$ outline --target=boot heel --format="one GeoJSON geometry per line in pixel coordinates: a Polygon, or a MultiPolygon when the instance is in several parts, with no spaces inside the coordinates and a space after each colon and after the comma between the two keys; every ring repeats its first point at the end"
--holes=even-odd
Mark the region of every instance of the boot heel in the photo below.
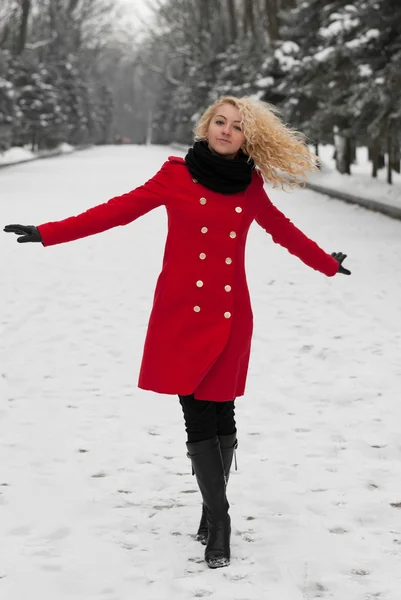
{"type": "Polygon", "coordinates": [[[201,542],[202,546],[207,544],[208,536],[208,532],[207,515],[205,506],[202,503],[202,512],[201,519],[196,537],[197,541],[201,542]]]}

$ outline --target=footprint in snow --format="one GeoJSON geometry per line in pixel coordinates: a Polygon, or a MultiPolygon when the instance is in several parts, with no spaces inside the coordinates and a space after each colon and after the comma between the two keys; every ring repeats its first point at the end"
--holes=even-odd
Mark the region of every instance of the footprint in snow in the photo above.
{"type": "Polygon", "coordinates": [[[66,527],[61,527],[55,530],[47,536],[48,540],[52,540],[55,541],[64,539],[70,535],[70,528],[66,527]]]}
{"type": "Polygon", "coordinates": [[[349,532],[345,529],[341,527],[336,527],[328,530],[330,531],[328,532],[335,534],[344,534],[349,532]]]}
{"type": "Polygon", "coordinates": [[[308,584],[303,587],[303,591],[304,595],[309,598],[311,593],[312,595],[313,593],[313,598],[323,598],[327,591],[328,591],[326,587],[320,583],[318,582],[309,582],[308,584]]]}
{"type": "Polygon", "coordinates": [[[350,571],[352,575],[363,576],[369,575],[370,573],[369,571],[362,569],[353,569],[350,571]]]}

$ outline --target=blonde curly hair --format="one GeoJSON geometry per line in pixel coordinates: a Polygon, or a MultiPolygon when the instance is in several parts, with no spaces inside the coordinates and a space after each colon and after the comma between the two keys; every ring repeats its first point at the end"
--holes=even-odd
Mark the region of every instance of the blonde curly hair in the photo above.
{"type": "Polygon", "coordinates": [[[223,96],[210,106],[202,115],[194,129],[195,141],[207,141],[207,134],[210,122],[219,107],[225,104],[230,104],[238,109],[242,120],[241,124],[245,139],[241,149],[249,158],[253,159],[257,168],[261,173],[265,181],[272,183],[275,188],[294,188],[305,184],[308,172],[316,171],[318,162],[316,155],[309,150],[304,134],[289,127],[279,118],[277,108],[270,104],[250,97],[223,96]]]}

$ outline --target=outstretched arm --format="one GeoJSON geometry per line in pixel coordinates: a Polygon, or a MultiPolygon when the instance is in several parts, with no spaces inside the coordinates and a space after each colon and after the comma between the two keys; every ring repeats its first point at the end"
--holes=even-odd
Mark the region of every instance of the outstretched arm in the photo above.
{"type": "Polygon", "coordinates": [[[68,242],[85,237],[97,234],[117,226],[126,225],[155,208],[164,204],[167,198],[170,178],[169,164],[167,160],[157,174],[143,185],[125,194],[112,198],[107,202],[92,208],[76,216],[70,217],[60,221],[46,223],[38,226],[43,245],[48,246],[68,242]]]}
{"type": "Polygon", "coordinates": [[[274,206],[262,188],[259,203],[259,210],[255,218],[258,224],[268,233],[272,236],[274,242],[279,244],[284,247],[292,254],[296,256],[304,262],[308,266],[328,276],[334,276],[339,270],[339,261],[319,247],[315,242],[310,239],[299,229],[279,210],[274,206]]]}

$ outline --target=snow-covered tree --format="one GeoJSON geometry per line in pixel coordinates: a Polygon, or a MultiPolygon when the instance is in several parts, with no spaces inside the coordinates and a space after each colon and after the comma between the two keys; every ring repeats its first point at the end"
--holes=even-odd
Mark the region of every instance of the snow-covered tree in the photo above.
{"type": "Polygon", "coordinates": [[[15,59],[12,64],[9,73],[12,80],[15,92],[15,101],[19,111],[19,119],[13,122],[14,143],[18,145],[30,144],[33,149],[46,146],[46,138],[50,131],[56,127],[59,122],[59,115],[58,94],[49,72],[43,64],[38,65],[22,59],[15,59]]]}
{"type": "Polygon", "coordinates": [[[355,6],[359,20],[358,37],[347,42],[347,46],[352,55],[353,62],[355,66],[355,76],[350,86],[349,107],[354,116],[354,129],[357,136],[370,146],[373,165],[373,175],[376,176],[380,151],[386,151],[388,155],[388,181],[391,182],[391,172],[393,168],[399,171],[400,165],[399,153],[401,126],[401,5],[388,0],[358,0],[355,6]]]}

